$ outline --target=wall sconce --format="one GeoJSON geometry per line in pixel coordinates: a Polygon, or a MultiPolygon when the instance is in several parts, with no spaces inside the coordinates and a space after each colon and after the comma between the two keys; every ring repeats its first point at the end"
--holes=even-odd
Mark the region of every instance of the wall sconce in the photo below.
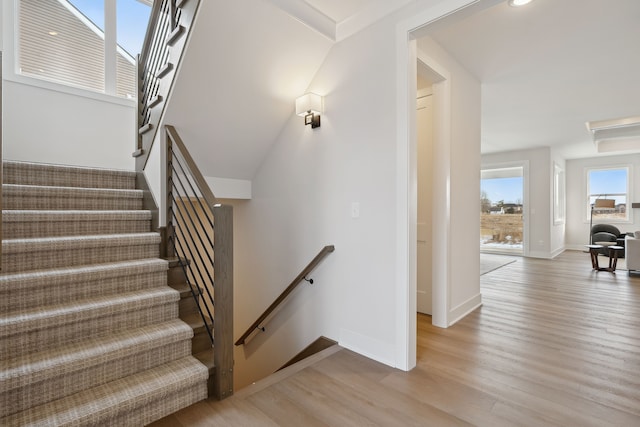
{"type": "Polygon", "coordinates": [[[320,114],[323,112],[323,98],[319,95],[312,93],[308,93],[296,99],[296,114],[305,118],[305,125],[310,125],[314,129],[321,126],[320,114]]]}

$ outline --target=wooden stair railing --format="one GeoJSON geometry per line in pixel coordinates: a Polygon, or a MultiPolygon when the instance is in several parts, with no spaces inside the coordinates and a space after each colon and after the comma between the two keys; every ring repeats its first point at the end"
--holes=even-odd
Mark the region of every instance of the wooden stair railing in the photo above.
{"type": "Polygon", "coordinates": [[[263,323],[287,297],[303,280],[308,281],[312,284],[314,280],[305,278],[329,253],[334,252],[335,248],[333,245],[326,245],[314,258],[298,275],[289,285],[264,312],[257,319],[234,344],[237,346],[245,344],[246,340],[254,331],[259,330],[265,331],[263,323]]]}
{"type": "Polygon", "coordinates": [[[137,124],[137,139],[136,148],[132,155],[136,158],[136,170],[140,171],[144,169],[159,126],[163,116],[166,103],[175,79],[175,75],[183,55],[195,18],[201,0],[156,0],[153,4],[142,51],[138,57],[138,70],[137,87],[138,101],[137,124]]]}
{"type": "Polygon", "coordinates": [[[231,206],[223,206],[216,199],[175,128],[165,125],[167,148],[167,202],[166,253],[168,257],[176,257],[180,263],[199,312],[212,344],[215,375],[213,383],[213,394],[220,399],[232,396],[233,390],[233,215],[231,206]]]}

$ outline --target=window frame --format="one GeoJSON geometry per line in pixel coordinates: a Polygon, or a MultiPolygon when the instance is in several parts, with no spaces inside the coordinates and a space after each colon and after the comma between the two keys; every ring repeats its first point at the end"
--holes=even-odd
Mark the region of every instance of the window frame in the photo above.
{"type": "MultiPolygon", "coordinates": [[[[3,3],[0,16],[6,57],[4,59],[6,63],[4,79],[16,83],[73,95],[124,106],[136,106],[135,92],[133,97],[117,96],[115,88],[107,90],[107,82],[105,77],[105,91],[97,91],[92,89],[33,75],[24,74],[19,71],[20,58],[19,39],[19,14],[20,0],[8,0],[3,3]]],[[[135,0],[141,3],[151,6],[154,2],[151,0],[135,0]]],[[[115,6],[117,0],[104,0],[105,8],[110,1],[115,6]]],[[[105,69],[115,66],[115,57],[111,65],[105,64],[105,69]]],[[[117,51],[117,36],[114,31],[113,37],[117,51]]],[[[106,16],[110,13],[105,9],[105,20],[112,19],[106,16]]],[[[107,24],[105,21],[105,32],[110,31],[107,24]]],[[[110,79],[116,78],[114,74],[110,79]]]]}
{"type": "Polygon", "coordinates": [[[598,223],[615,223],[619,224],[632,223],[631,212],[631,204],[630,200],[632,192],[631,185],[632,184],[631,177],[633,172],[631,164],[617,165],[601,166],[593,166],[585,167],[584,177],[586,190],[583,204],[586,214],[585,218],[587,222],[598,223]],[[626,193],[592,193],[590,189],[591,182],[590,179],[590,173],[596,171],[613,171],[616,170],[626,170],[626,193]],[[625,196],[625,216],[623,219],[599,218],[595,214],[592,218],[591,211],[591,197],[597,197],[606,197],[625,196]]]}

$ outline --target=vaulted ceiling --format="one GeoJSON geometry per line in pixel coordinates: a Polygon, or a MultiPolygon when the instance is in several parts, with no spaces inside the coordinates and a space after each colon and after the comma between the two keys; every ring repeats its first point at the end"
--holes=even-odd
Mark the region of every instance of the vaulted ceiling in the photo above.
{"type": "MultiPolygon", "coordinates": [[[[454,14],[427,28],[426,32],[447,50],[482,83],[482,151],[490,152],[546,146],[556,147],[567,159],[597,155],[585,125],[586,121],[640,115],[640,56],[637,44],[640,36],[640,0],[535,0],[528,6],[516,9],[496,0],[483,0],[478,4],[495,5],[470,14],[454,14]]],[[[241,2],[202,1],[200,14],[167,113],[167,120],[178,128],[207,176],[251,180],[284,126],[293,115],[295,98],[305,92],[333,44],[408,4],[409,0],[245,0],[241,2]]]]}

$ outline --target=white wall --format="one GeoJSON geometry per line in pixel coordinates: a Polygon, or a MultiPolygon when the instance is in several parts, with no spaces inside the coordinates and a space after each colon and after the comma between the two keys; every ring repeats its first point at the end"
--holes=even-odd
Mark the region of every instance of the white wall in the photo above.
{"type": "MultiPolygon", "coordinates": [[[[396,24],[406,13],[389,18],[335,45],[318,71],[309,89],[325,96],[325,111],[321,128],[314,130],[303,124],[302,118],[292,115],[253,180],[251,201],[235,202],[236,243],[235,336],[241,334],[325,244],[334,244],[336,249],[313,274],[314,285],[303,284],[290,303],[266,325],[267,331],[236,351],[236,386],[241,387],[272,372],[320,335],[335,339],[342,345],[387,364],[397,366],[398,321],[397,288],[407,285],[396,281],[397,219],[397,144],[406,143],[397,139],[397,124],[396,24]],[[351,207],[354,202],[360,205],[360,218],[351,218],[351,207]]],[[[478,230],[479,210],[468,210],[469,200],[479,199],[479,155],[480,85],[443,53],[442,60],[452,67],[454,121],[452,127],[450,194],[452,209],[451,248],[457,259],[464,259],[465,267],[452,272],[451,309],[457,312],[470,301],[479,302],[478,230]]]]}
{"type": "Polygon", "coordinates": [[[528,198],[527,202],[529,212],[525,212],[525,221],[528,228],[528,238],[525,242],[525,255],[541,258],[552,258],[551,241],[551,220],[550,213],[552,204],[550,191],[552,183],[552,162],[550,156],[550,148],[544,147],[535,149],[515,151],[482,155],[482,167],[523,161],[528,163],[528,181],[524,181],[526,186],[528,182],[528,198]]]}
{"type": "MultiPolygon", "coordinates": [[[[589,234],[589,220],[585,215],[586,197],[586,182],[585,169],[589,167],[607,167],[630,166],[630,202],[640,202],[640,185],[636,184],[640,181],[640,154],[628,154],[630,155],[607,156],[593,158],[566,160],[567,199],[566,247],[573,249],[584,249],[584,245],[588,244],[589,234]]],[[[611,223],[624,232],[632,232],[640,229],[640,213],[631,208],[630,215],[631,222],[625,223],[611,223]]]]}
{"type": "Polygon", "coordinates": [[[131,155],[135,147],[134,129],[135,113],[134,104],[126,105],[75,95],[10,81],[4,79],[3,84],[4,97],[3,146],[4,159],[125,169],[134,169],[134,161],[131,155]]]}
{"type": "MultiPolygon", "coordinates": [[[[4,33],[3,28],[0,28],[0,51],[4,51],[4,47],[3,40],[4,40],[3,33],[4,33]]],[[[0,25],[4,26],[3,16],[4,14],[4,8],[2,7],[0,7],[0,25]]]]}
{"type": "MultiPolygon", "coordinates": [[[[240,1],[201,1],[195,24],[165,114],[164,122],[175,126],[202,172],[204,176],[249,182],[294,109],[295,98],[303,94],[332,45],[330,40],[284,12],[269,0],[244,0],[240,1]]],[[[225,185],[213,189],[215,195],[229,187],[225,185]]]]}
{"type": "Polygon", "coordinates": [[[389,23],[370,28],[334,46],[309,90],[325,95],[325,111],[320,128],[313,130],[293,114],[253,180],[252,200],[236,211],[236,221],[241,222],[247,242],[237,241],[236,245],[244,247],[236,280],[236,336],[242,332],[316,254],[325,244],[335,244],[336,250],[312,275],[315,282],[312,287],[305,285],[298,294],[299,301],[290,304],[267,327],[267,331],[236,354],[236,372],[254,372],[257,378],[267,375],[320,335],[324,335],[375,359],[394,365],[395,321],[394,302],[395,212],[395,76],[393,26],[389,23]],[[360,218],[351,218],[351,202],[360,203],[360,218]]]}

